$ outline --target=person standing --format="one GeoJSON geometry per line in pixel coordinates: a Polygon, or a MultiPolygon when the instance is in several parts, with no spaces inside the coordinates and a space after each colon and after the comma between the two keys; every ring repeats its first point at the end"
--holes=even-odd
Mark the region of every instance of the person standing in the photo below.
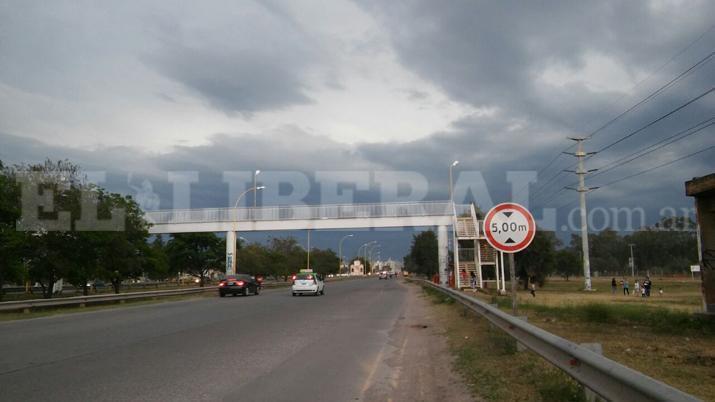
{"type": "Polygon", "coordinates": [[[611,284],[612,290],[612,294],[616,295],[615,294],[617,289],[617,283],[615,277],[613,277],[612,280],[611,284]]]}
{"type": "Polygon", "coordinates": [[[629,295],[629,284],[627,278],[624,278],[623,281],[623,294],[627,296],[629,295]]]}
{"type": "Polygon", "coordinates": [[[470,274],[470,284],[472,289],[475,290],[476,290],[477,279],[474,271],[471,271],[470,274]]]}
{"type": "Polygon", "coordinates": [[[640,284],[638,279],[635,279],[634,282],[634,296],[638,296],[640,292],[640,284]]]}
{"type": "Polygon", "coordinates": [[[652,283],[649,277],[647,276],[643,284],[643,286],[645,290],[645,295],[646,297],[650,297],[652,283]]]}
{"type": "Polygon", "coordinates": [[[532,296],[533,297],[535,298],[536,297],[535,290],[535,284],[533,283],[531,283],[530,288],[530,292],[532,296]]]}

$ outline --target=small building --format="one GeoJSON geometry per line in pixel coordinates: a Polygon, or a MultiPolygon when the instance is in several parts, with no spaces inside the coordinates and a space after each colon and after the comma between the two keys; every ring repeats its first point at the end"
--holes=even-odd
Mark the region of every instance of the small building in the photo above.
{"type": "Polygon", "coordinates": [[[352,263],[349,268],[350,268],[349,273],[350,276],[358,276],[365,275],[365,268],[361,261],[357,259],[352,262],[352,263]]]}
{"type": "Polygon", "coordinates": [[[702,288],[704,312],[711,314],[715,314],[715,172],[706,176],[695,178],[685,183],[686,195],[694,197],[697,215],[698,231],[698,245],[700,272],[702,283],[702,288]]]}

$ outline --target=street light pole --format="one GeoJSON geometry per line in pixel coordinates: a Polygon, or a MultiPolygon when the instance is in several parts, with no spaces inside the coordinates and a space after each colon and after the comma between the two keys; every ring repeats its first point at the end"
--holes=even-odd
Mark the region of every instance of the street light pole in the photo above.
{"type": "MultiPolygon", "coordinates": [[[[368,261],[368,256],[371,261],[372,259],[372,252],[374,247],[379,247],[379,245],[377,241],[373,241],[373,244],[366,247],[365,252],[365,259],[367,263],[368,261]]],[[[370,273],[372,273],[372,264],[370,261],[370,273]]]]}
{"type": "Polygon", "coordinates": [[[342,270],[342,268],[344,264],[342,253],[342,245],[344,240],[349,237],[353,237],[353,234],[350,234],[343,236],[341,240],[339,242],[339,268],[338,273],[340,274],[342,270]]]}
{"type": "Polygon", "coordinates": [[[371,245],[372,244],[376,243],[376,241],[370,241],[372,242],[367,242],[363,244],[358,248],[357,252],[357,256],[358,258],[363,257],[363,262],[365,263],[364,270],[364,274],[366,274],[367,268],[367,257],[366,255],[367,247],[371,245]],[[361,255],[361,250],[362,250],[364,249],[363,253],[365,254],[361,255]]]}
{"type": "Polygon", "coordinates": [[[454,202],[453,197],[453,168],[459,164],[459,160],[454,160],[456,161],[453,161],[449,168],[449,194],[450,200],[452,203],[454,202]]]}
{"type": "Polygon", "coordinates": [[[243,192],[239,195],[235,204],[234,208],[238,208],[240,202],[243,197],[249,192],[253,191],[258,192],[256,191],[265,189],[265,186],[257,186],[259,187],[254,186],[254,187],[248,189],[243,192]]]}
{"type": "MultiPolygon", "coordinates": [[[[257,168],[254,172],[253,179],[253,187],[256,188],[257,188],[257,175],[260,174],[261,171],[258,169],[257,168]]],[[[254,208],[257,206],[257,193],[255,193],[253,194],[254,208]]]]}

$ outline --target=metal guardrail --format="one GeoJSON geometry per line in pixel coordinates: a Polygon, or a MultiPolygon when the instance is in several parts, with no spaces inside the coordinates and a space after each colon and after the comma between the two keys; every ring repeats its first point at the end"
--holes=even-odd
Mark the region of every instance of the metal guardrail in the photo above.
{"type": "Polygon", "coordinates": [[[669,401],[673,402],[686,401],[700,401],[695,397],[609,359],[579,345],[557,336],[502,311],[482,301],[459,292],[424,280],[415,280],[448,295],[482,316],[524,345],[557,367],[564,371],[580,383],[608,401],[669,401]]]}
{"type": "MultiPolygon", "coordinates": [[[[151,211],[145,213],[145,219],[149,222],[155,224],[184,223],[204,223],[246,221],[270,221],[293,220],[369,218],[419,217],[432,216],[452,216],[454,212],[453,204],[448,201],[440,201],[436,202],[381,203],[371,204],[356,204],[310,205],[268,207],[246,208],[213,208],[151,211]]],[[[461,205],[460,210],[465,209],[461,205]]]]}
{"type": "MultiPolygon", "coordinates": [[[[205,287],[155,291],[135,292],[116,294],[108,294],[85,296],[79,296],[49,299],[35,299],[15,301],[0,302],[0,312],[8,311],[27,310],[40,307],[57,307],[75,305],[79,305],[83,306],[88,304],[113,301],[118,301],[180,295],[208,292],[217,290],[218,286],[205,286],[205,287]]],[[[261,287],[267,289],[285,287],[289,286],[291,282],[274,281],[276,282],[265,282],[261,287]]],[[[364,277],[337,277],[335,278],[326,278],[330,282],[354,279],[361,279],[364,277]]]]}
{"type": "Polygon", "coordinates": [[[172,296],[216,291],[216,286],[199,288],[190,288],[170,290],[139,292],[134,292],[128,293],[69,297],[65,298],[47,299],[35,299],[18,301],[0,302],[0,311],[6,311],[27,310],[39,307],[56,307],[72,305],[78,305],[83,306],[89,304],[103,302],[128,300],[167,296],[172,296]]]}

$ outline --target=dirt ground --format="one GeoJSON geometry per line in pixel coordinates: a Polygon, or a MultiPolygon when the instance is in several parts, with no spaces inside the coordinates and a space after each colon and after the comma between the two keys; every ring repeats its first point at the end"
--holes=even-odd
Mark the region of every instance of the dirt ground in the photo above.
{"type": "Polygon", "coordinates": [[[369,401],[414,402],[432,402],[436,401],[451,402],[475,401],[461,376],[453,370],[454,357],[449,348],[444,328],[436,315],[438,312],[429,300],[424,297],[420,287],[404,284],[409,296],[404,312],[389,334],[389,346],[383,351],[384,356],[373,372],[371,384],[365,391],[363,400],[369,401]]]}

